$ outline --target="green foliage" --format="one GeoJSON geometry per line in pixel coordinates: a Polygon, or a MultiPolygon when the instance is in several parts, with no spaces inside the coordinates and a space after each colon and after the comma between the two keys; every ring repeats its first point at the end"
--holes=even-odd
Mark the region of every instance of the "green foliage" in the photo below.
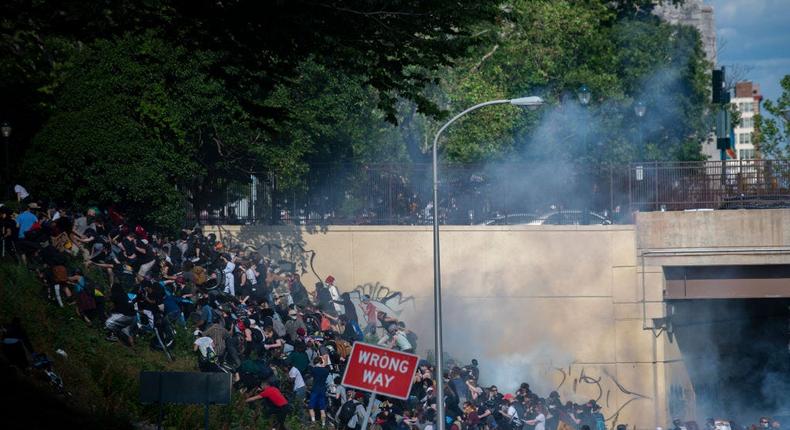
{"type": "Polygon", "coordinates": [[[762,109],[774,117],[763,115],[762,113],[755,116],[755,132],[753,138],[755,146],[764,158],[775,159],[786,159],[790,158],[790,121],[783,116],[790,110],[790,75],[785,75],[780,82],[783,91],[780,97],[776,100],[765,100],[762,109]]]}
{"type": "MultiPolygon", "coordinates": [[[[173,230],[183,217],[184,198],[198,211],[225,197],[227,185],[247,181],[252,173],[275,172],[281,190],[298,192],[319,187],[323,180],[310,166],[420,161],[437,129],[449,112],[458,112],[481,101],[537,94],[550,103],[541,111],[529,112],[510,106],[495,106],[473,113],[449,129],[442,144],[445,159],[456,163],[505,159],[564,159],[595,166],[640,160],[699,159],[699,140],[706,130],[706,66],[696,30],[666,24],[651,15],[653,0],[579,1],[518,0],[505,5],[495,2],[431,0],[427,1],[273,2],[226,1],[190,7],[174,1],[108,2],[89,7],[72,2],[57,5],[11,0],[0,24],[3,30],[0,84],[25,102],[37,131],[22,171],[35,195],[82,204],[115,204],[141,222],[173,230]],[[589,86],[594,100],[583,111],[572,106],[579,86],[589,86]],[[640,123],[631,108],[637,98],[648,103],[648,116],[640,123]]],[[[346,205],[349,211],[362,203],[352,192],[346,205]]]]}
{"type": "Polygon", "coordinates": [[[183,214],[183,190],[212,178],[244,178],[258,161],[277,155],[277,149],[258,142],[238,101],[229,96],[220,83],[208,75],[207,70],[216,65],[216,57],[208,53],[192,52],[168,44],[151,31],[142,36],[131,36],[115,41],[99,41],[84,50],[66,76],[55,103],[57,109],[34,140],[31,156],[27,158],[23,169],[28,175],[27,182],[43,196],[59,201],[106,205],[115,204],[141,222],[171,230],[179,227],[183,214]]]}
{"type": "Polygon", "coordinates": [[[450,111],[459,111],[481,101],[533,95],[541,95],[550,104],[536,114],[509,107],[491,107],[471,115],[450,129],[444,144],[445,157],[456,162],[482,161],[499,158],[561,159],[592,166],[628,162],[637,159],[661,160],[678,159],[682,160],[699,159],[699,143],[706,130],[707,66],[697,31],[693,28],[669,25],[649,15],[627,17],[611,2],[519,1],[511,4],[500,23],[481,28],[482,45],[448,72],[444,83],[450,111]],[[581,109],[576,101],[577,90],[585,84],[593,95],[592,104],[581,109]],[[648,114],[641,124],[634,116],[632,106],[635,100],[642,100],[648,107],[648,114]]]}

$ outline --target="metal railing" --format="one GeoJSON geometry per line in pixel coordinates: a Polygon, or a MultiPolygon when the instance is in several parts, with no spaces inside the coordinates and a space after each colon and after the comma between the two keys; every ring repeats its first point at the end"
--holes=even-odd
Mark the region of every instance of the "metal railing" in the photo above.
{"type": "MultiPolygon", "coordinates": [[[[426,163],[410,164],[312,165],[302,188],[280,189],[275,175],[266,175],[267,181],[258,177],[249,183],[228,185],[227,198],[197,211],[188,205],[189,223],[232,224],[261,223],[265,224],[418,225],[431,223],[431,165],[426,163]]],[[[594,222],[597,216],[572,215],[576,212],[610,218],[615,206],[627,207],[627,192],[623,174],[615,175],[615,169],[589,170],[556,163],[504,163],[481,165],[440,165],[441,188],[440,221],[446,225],[520,223],[528,217],[535,222],[554,214],[549,223],[562,218],[568,223],[594,222]],[[561,218],[556,212],[567,213],[561,218]]]]}
{"type": "Polygon", "coordinates": [[[790,160],[729,160],[726,161],[637,163],[630,165],[628,172],[628,184],[631,209],[642,211],[708,209],[769,208],[790,207],[790,160]]]}
{"type": "MultiPolygon", "coordinates": [[[[790,160],[731,160],[726,162],[649,162],[599,169],[554,162],[440,166],[440,223],[461,225],[480,224],[492,225],[513,224],[589,224],[630,223],[634,211],[790,207],[790,160]]],[[[188,223],[217,224],[366,225],[431,225],[431,164],[413,163],[409,164],[331,164],[311,166],[303,185],[297,188],[282,188],[275,173],[253,176],[248,183],[229,183],[214,201],[206,202],[200,211],[188,204],[188,223]]]]}

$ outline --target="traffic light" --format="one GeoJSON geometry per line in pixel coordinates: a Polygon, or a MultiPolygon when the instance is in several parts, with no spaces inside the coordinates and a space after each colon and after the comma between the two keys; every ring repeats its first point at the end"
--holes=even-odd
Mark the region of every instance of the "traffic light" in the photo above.
{"type": "Polygon", "coordinates": [[[730,101],[730,95],[728,90],[726,87],[726,74],[725,67],[723,67],[719,70],[714,69],[712,72],[712,103],[717,104],[728,104],[730,101]]]}

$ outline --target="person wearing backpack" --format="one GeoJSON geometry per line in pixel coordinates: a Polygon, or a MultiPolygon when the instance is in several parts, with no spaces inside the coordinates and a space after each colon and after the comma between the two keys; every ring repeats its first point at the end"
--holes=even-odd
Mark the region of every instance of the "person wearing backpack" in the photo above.
{"type": "Polygon", "coordinates": [[[366,413],[365,407],[356,398],[356,392],[352,389],[347,389],[346,392],[347,401],[339,408],[335,417],[336,419],[338,429],[361,429],[362,422],[366,413]]]}
{"type": "Polygon", "coordinates": [[[218,368],[218,358],[217,356],[214,342],[212,338],[203,334],[199,329],[194,332],[196,338],[193,344],[193,350],[198,354],[198,367],[201,372],[216,372],[218,368]]]}
{"type": "Polygon", "coordinates": [[[508,425],[511,430],[521,430],[524,426],[524,419],[526,411],[522,403],[511,394],[509,393],[504,395],[503,400],[507,403],[507,407],[501,411],[501,412],[504,417],[504,422],[508,425]]]}

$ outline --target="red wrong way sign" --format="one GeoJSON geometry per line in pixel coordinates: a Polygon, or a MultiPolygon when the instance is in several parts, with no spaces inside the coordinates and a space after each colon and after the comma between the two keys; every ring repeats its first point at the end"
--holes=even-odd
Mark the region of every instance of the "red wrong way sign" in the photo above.
{"type": "Polygon", "coordinates": [[[342,385],[353,388],[400,399],[407,399],[419,360],[418,355],[391,350],[374,345],[356,342],[353,346],[343,377],[342,385]]]}

